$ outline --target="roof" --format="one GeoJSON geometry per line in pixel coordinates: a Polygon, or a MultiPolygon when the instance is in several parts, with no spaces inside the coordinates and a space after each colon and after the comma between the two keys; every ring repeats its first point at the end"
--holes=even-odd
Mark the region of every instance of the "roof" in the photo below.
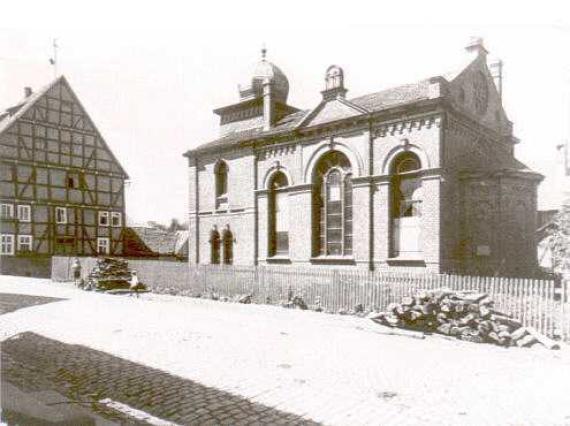
{"type": "Polygon", "coordinates": [[[184,243],[188,236],[178,232],[171,232],[156,228],[144,227],[128,227],[127,239],[128,254],[165,255],[175,255],[184,243]]]}
{"type": "Polygon", "coordinates": [[[19,119],[34,103],[44,95],[64,77],[60,76],[49,84],[43,87],[38,91],[33,93],[28,97],[23,99],[15,105],[6,108],[4,111],[0,112],[0,134],[19,119]]]}
{"type": "Polygon", "coordinates": [[[84,112],[95,132],[103,142],[111,156],[124,176],[125,179],[130,179],[127,173],[106,143],[104,139],[91,118],[66,79],[63,75],[61,75],[45,86],[22,100],[14,106],[6,108],[4,111],[0,112],[0,134],[7,129],[21,117],[41,98],[51,89],[58,84],[61,83],[65,84],[71,95],[84,112]]]}
{"type": "MultiPolygon", "coordinates": [[[[351,104],[359,111],[358,115],[376,112],[398,106],[429,99],[428,88],[430,83],[430,79],[426,79],[415,83],[403,85],[343,101],[347,104],[351,104]]],[[[260,127],[230,133],[214,140],[203,144],[188,152],[198,152],[207,151],[220,148],[227,148],[251,140],[263,137],[273,136],[281,134],[285,134],[297,127],[312,110],[302,110],[288,115],[278,121],[274,127],[267,131],[260,127]]],[[[338,109],[330,111],[334,116],[328,117],[329,120],[321,118],[317,124],[327,121],[337,120],[354,116],[354,113],[342,115],[338,115],[338,109]]]]}
{"type": "Polygon", "coordinates": [[[368,110],[374,112],[400,105],[425,99],[429,99],[429,95],[428,91],[430,83],[430,78],[416,83],[403,85],[351,99],[350,102],[368,110]]]}
{"type": "Polygon", "coordinates": [[[191,152],[207,151],[213,149],[230,147],[234,145],[239,145],[239,143],[262,137],[273,136],[281,134],[285,134],[294,129],[309,111],[307,110],[302,110],[288,115],[276,123],[274,127],[267,131],[264,131],[262,127],[254,128],[227,134],[217,139],[201,145],[193,150],[191,152]]]}

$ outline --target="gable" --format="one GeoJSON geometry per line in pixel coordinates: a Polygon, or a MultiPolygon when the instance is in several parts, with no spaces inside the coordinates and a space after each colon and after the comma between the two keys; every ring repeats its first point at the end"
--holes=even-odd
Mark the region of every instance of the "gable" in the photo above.
{"type": "Polygon", "coordinates": [[[60,77],[45,89],[31,96],[8,121],[0,132],[1,154],[3,158],[11,158],[32,161],[44,162],[64,167],[75,167],[90,170],[120,174],[127,178],[127,174],[119,163],[98,131],[64,77],[60,77]]]}
{"type": "Polygon", "coordinates": [[[351,117],[357,116],[362,114],[363,112],[350,105],[345,101],[336,99],[322,103],[303,120],[302,125],[305,127],[315,126],[351,117]]]}
{"type": "Polygon", "coordinates": [[[496,131],[501,134],[510,134],[511,124],[503,107],[499,93],[487,64],[485,55],[481,55],[474,60],[458,74],[451,79],[449,87],[452,105],[458,110],[470,116],[487,127],[496,131]]]}

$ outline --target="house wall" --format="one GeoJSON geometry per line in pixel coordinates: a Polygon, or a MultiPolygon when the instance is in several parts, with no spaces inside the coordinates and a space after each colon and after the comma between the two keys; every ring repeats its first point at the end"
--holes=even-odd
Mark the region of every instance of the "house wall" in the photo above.
{"type": "Polygon", "coordinates": [[[535,272],[537,263],[534,236],[536,221],[537,187],[541,177],[533,172],[518,172],[512,168],[516,160],[504,137],[451,112],[447,117],[444,133],[444,167],[446,171],[445,200],[451,208],[446,210],[443,240],[445,257],[450,271],[461,271],[477,274],[507,274],[519,276],[535,272]],[[471,174],[468,170],[477,170],[471,174]]]}
{"type": "Polygon", "coordinates": [[[403,120],[377,124],[374,129],[373,156],[373,171],[375,183],[373,197],[373,257],[374,267],[378,269],[394,269],[416,267],[425,268],[431,271],[439,271],[443,269],[442,258],[441,224],[445,207],[442,203],[441,154],[441,114],[431,114],[403,120]],[[422,238],[423,262],[414,262],[400,261],[394,258],[392,250],[392,227],[390,214],[392,193],[391,168],[394,160],[405,151],[412,151],[420,158],[422,169],[422,186],[424,194],[422,205],[421,230],[422,238]]]}
{"type": "Polygon", "coordinates": [[[205,155],[196,160],[190,159],[189,173],[190,187],[189,243],[190,251],[189,262],[194,263],[210,264],[211,254],[210,238],[212,230],[216,227],[221,236],[223,231],[228,225],[234,237],[233,256],[233,263],[237,265],[244,264],[253,264],[255,260],[255,210],[254,206],[255,158],[252,151],[245,150],[238,153],[230,151],[214,155],[205,155]],[[220,161],[224,161],[228,167],[228,205],[222,208],[216,208],[215,179],[215,166],[220,161]],[[199,191],[195,189],[198,181],[199,191]]]}

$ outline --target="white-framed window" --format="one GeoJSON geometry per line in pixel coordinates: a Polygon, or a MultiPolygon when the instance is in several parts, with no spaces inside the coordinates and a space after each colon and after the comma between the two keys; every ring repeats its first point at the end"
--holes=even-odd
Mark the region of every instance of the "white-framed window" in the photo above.
{"type": "Polygon", "coordinates": [[[0,218],[5,219],[12,219],[14,216],[14,206],[11,204],[1,204],[0,207],[0,218]]]}
{"type": "Polygon", "coordinates": [[[98,237],[97,240],[97,250],[98,254],[109,254],[109,246],[110,246],[109,242],[109,238],[105,237],[98,237]]]}
{"type": "Polygon", "coordinates": [[[122,214],[119,212],[112,212],[111,215],[111,226],[114,227],[118,227],[122,226],[122,214]]]}
{"type": "Polygon", "coordinates": [[[56,223],[59,224],[66,224],[67,222],[67,209],[64,207],[56,207],[55,211],[55,215],[56,223]]]}
{"type": "Polygon", "coordinates": [[[98,222],[99,226],[109,226],[109,212],[105,211],[99,211],[98,216],[98,222]]]}
{"type": "Polygon", "coordinates": [[[14,255],[15,248],[14,245],[14,235],[12,234],[1,234],[0,237],[0,254],[7,255],[14,255]]]}
{"type": "Polygon", "coordinates": [[[18,251],[23,252],[30,252],[34,249],[32,244],[33,240],[31,235],[19,235],[18,238],[18,251]]]}
{"type": "Polygon", "coordinates": [[[18,205],[17,208],[17,216],[19,221],[26,222],[30,222],[31,220],[31,206],[29,205],[18,205]]]}

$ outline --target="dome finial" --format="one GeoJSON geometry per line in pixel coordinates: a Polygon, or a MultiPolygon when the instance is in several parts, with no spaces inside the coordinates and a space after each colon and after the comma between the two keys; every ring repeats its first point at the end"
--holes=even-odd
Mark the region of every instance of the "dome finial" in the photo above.
{"type": "Polygon", "coordinates": [[[266,59],[267,49],[265,43],[263,43],[262,46],[261,50],[262,60],[265,61],[266,59]]]}

